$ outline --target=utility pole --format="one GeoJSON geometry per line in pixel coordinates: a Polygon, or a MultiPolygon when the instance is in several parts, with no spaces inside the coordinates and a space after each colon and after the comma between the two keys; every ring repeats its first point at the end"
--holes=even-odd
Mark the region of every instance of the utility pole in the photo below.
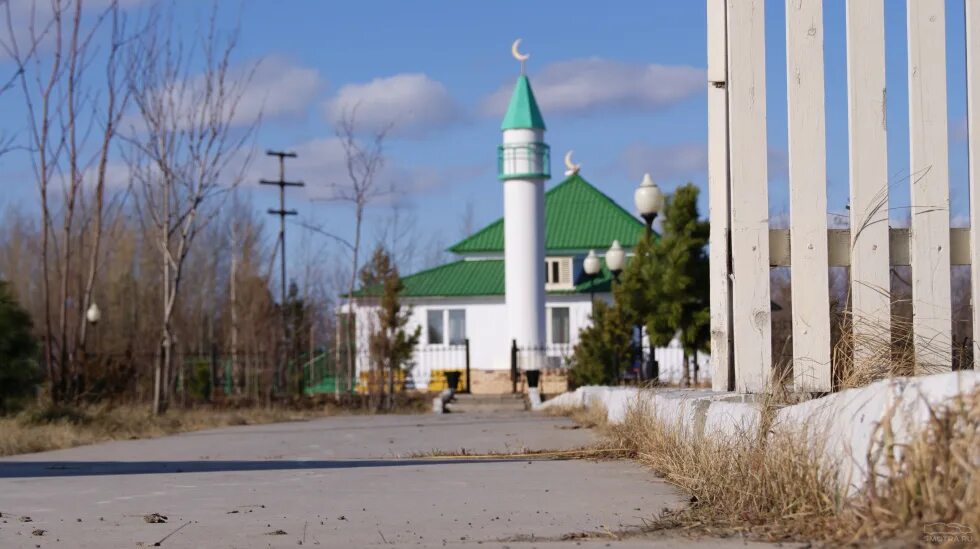
{"type": "Polygon", "coordinates": [[[279,179],[274,181],[270,180],[260,179],[260,185],[275,185],[279,187],[279,209],[267,209],[268,214],[278,215],[280,219],[279,239],[281,287],[281,300],[280,305],[282,321],[282,333],[281,358],[276,378],[279,386],[279,391],[285,390],[286,385],[285,374],[288,357],[288,316],[286,306],[286,297],[288,280],[286,276],[286,257],[285,220],[286,216],[297,215],[296,210],[285,210],[285,187],[302,187],[306,185],[302,182],[290,182],[285,180],[285,158],[297,158],[296,152],[275,151],[267,150],[266,155],[277,157],[279,161],[279,179]]]}

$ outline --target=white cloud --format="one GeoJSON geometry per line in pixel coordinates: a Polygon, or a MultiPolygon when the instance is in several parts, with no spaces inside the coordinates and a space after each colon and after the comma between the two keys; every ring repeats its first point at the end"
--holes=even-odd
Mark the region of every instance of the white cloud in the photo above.
{"type": "Polygon", "coordinates": [[[443,84],[421,73],[405,73],[387,77],[377,78],[367,83],[345,85],[331,98],[324,103],[324,111],[330,122],[337,122],[345,112],[355,108],[358,126],[366,130],[376,130],[393,124],[392,132],[402,135],[423,135],[431,130],[451,125],[462,118],[462,110],[451,96],[443,84]]]}
{"type": "MultiPolygon", "coordinates": [[[[10,59],[7,48],[12,46],[7,31],[7,8],[9,4],[10,23],[14,31],[14,38],[22,56],[30,49],[32,44],[31,29],[32,25],[38,40],[37,52],[46,53],[55,48],[54,33],[47,28],[52,18],[52,3],[48,0],[0,0],[0,62],[10,59]]],[[[83,13],[83,26],[95,22],[95,16],[112,5],[113,0],[85,0],[82,5],[83,13]]],[[[150,3],[153,0],[118,0],[119,7],[124,10],[150,3]]],[[[70,14],[73,9],[71,5],[66,5],[66,12],[70,14]]],[[[64,32],[70,32],[66,22],[64,32]]],[[[84,27],[82,33],[88,32],[84,27]]]]}
{"type": "Polygon", "coordinates": [[[304,67],[294,64],[287,58],[277,55],[269,55],[259,62],[248,86],[240,98],[235,118],[236,124],[244,125],[252,122],[261,114],[264,119],[273,119],[285,116],[304,114],[315,100],[325,83],[316,69],[304,67]]]}
{"type": "MultiPolygon", "coordinates": [[[[706,88],[706,74],[704,69],[688,66],[647,65],[631,64],[595,57],[557,62],[530,77],[537,100],[545,113],[582,112],[613,108],[634,108],[650,110],[658,110],[704,92],[706,88]]],[[[482,110],[489,115],[501,115],[505,112],[513,87],[513,83],[507,83],[483,101],[482,110]]]]}
{"type": "MultiPolygon", "coordinates": [[[[307,198],[318,199],[331,199],[341,191],[350,187],[343,146],[337,137],[315,139],[300,144],[289,149],[297,153],[297,158],[288,160],[286,166],[288,180],[305,182],[306,186],[303,190],[307,198]]],[[[377,190],[384,196],[379,197],[379,202],[389,203],[406,196],[427,192],[443,186],[451,180],[453,172],[442,168],[412,167],[404,165],[387,156],[385,163],[375,178],[377,190]]],[[[257,182],[260,178],[271,179],[276,177],[278,166],[277,161],[259,152],[250,166],[245,182],[257,182]]]]}
{"type": "MultiPolygon", "coordinates": [[[[665,183],[677,180],[685,180],[706,181],[707,167],[707,146],[702,143],[695,143],[660,145],[653,145],[645,143],[634,143],[623,150],[618,159],[619,168],[625,172],[629,178],[639,181],[645,173],[649,173],[656,181],[665,183]]],[[[785,149],[769,148],[767,155],[768,172],[770,181],[785,181],[788,177],[788,155],[785,149]]]]}
{"type": "MultiPolygon", "coordinates": [[[[261,114],[263,121],[286,117],[304,115],[315,101],[325,82],[317,70],[293,64],[283,56],[271,55],[261,60],[242,64],[230,69],[226,77],[226,85],[233,86],[238,98],[231,120],[232,127],[246,127],[258,121],[261,114]],[[245,82],[251,72],[251,79],[245,82]]],[[[201,105],[194,101],[204,95],[207,83],[205,75],[201,74],[192,78],[186,85],[186,89],[181,89],[182,83],[175,86],[172,91],[175,107],[186,112],[177,118],[183,128],[199,118],[201,105]]],[[[138,110],[133,105],[120,124],[123,129],[132,128],[142,133],[147,130],[138,110]]],[[[232,105],[230,100],[226,100],[225,108],[230,114],[232,105]]]]}
{"type": "Polygon", "coordinates": [[[644,143],[636,143],[627,147],[620,156],[619,162],[630,178],[637,181],[641,179],[644,173],[649,173],[657,182],[666,182],[671,180],[683,178],[688,179],[706,174],[707,168],[707,147],[703,144],[681,144],[661,146],[656,146],[644,143]]]}

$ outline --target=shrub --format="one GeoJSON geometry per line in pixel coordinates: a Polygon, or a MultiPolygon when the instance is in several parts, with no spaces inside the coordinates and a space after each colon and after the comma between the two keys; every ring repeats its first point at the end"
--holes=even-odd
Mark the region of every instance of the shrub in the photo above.
{"type": "Polygon", "coordinates": [[[632,336],[633,324],[619,307],[611,306],[601,301],[596,301],[592,325],[582,330],[579,341],[575,347],[569,372],[569,381],[572,386],[615,384],[624,370],[631,362],[633,354],[632,336]]]}
{"type": "Polygon", "coordinates": [[[36,357],[38,348],[36,341],[32,334],[32,321],[27,312],[23,310],[13,297],[6,282],[0,280],[0,412],[6,412],[19,406],[32,396],[41,377],[36,357]]]}

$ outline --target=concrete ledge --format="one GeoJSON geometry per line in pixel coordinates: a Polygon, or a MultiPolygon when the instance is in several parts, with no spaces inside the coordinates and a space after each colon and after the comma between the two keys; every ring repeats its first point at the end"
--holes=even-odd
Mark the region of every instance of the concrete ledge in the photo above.
{"type": "MultiPolygon", "coordinates": [[[[927,425],[933,411],[947,407],[958,398],[980,390],[980,374],[971,370],[923,376],[884,380],[865,387],[843,391],[798,404],[785,406],[775,411],[769,434],[783,430],[802,433],[817,453],[828,460],[828,465],[837,468],[840,486],[849,492],[860,489],[869,477],[869,467],[874,467],[877,474],[884,474],[884,452],[878,452],[869,460],[869,451],[881,447],[884,435],[879,427],[887,424],[892,430],[892,443],[898,448],[907,443],[927,425]]],[[[753,432],[759,428],[762,415],[761,395],[745,395],[694,389],[646,389],[588,386],[553,398],[535,409],[587,407],[600,404],[606,408],[608,422],[621,424],[630,408],[642,403],[660,419],[696,437],[731,437],[753,432]]]]}

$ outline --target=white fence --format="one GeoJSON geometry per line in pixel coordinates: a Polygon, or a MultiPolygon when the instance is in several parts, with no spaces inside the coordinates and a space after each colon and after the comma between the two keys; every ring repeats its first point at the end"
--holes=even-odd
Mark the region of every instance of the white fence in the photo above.
{"type": "MultiPolygon", "coordinates": [[[[658,380],[663,383],[677,384],[682,383],[685,358],[684,350],[674,341],[670,346],[657,348],[654,351],[654,356],[658,362],[659,374],[658,380]]],[[[698,367],[698,383],[712,379],[711,362],[711,356],[705,353],[697,352],[696,359],[698,367]]]]}
{"type": "MultiPolygon", "coordinates": [[[[823,0],[787,0],[785,30],[787,69],[788,140],[791,225],[788,232],[771,232],[768,221],[765,38],[765,0],[707,0],[708,28],[709,204],[711,223],[711,310],[713,385],[716,390],[764,391],[772,370],[769,271],[771,265],[790,265],[792,274],[793,374],[797,391],[832,391],[829,265],[850,266],[850,299],[855,331],[890,328],[890,265],[912,265],[913,337],[916,365],[930,370],[949,369],[952,362],[951,263],[976,263],[980,245],[976,231],[980,212],[980,0],[965,0],[969,155],[970,233],[950,233],[949,216],[945,6],[944,0],[908,0],[907,9],[909,160],[911,215],[910,230],[889,229],[888,218],[889,182],[887,169],[884,0],[848,0],[845,7],[849,154],[850,231],[828,231],[825,130],[823,0]]],[[[980,340],[980,307],[973,307],[974,342],[980,340]]],[[[980,295],[980,269],[972,270],[971,295],[980,295]]]]}

